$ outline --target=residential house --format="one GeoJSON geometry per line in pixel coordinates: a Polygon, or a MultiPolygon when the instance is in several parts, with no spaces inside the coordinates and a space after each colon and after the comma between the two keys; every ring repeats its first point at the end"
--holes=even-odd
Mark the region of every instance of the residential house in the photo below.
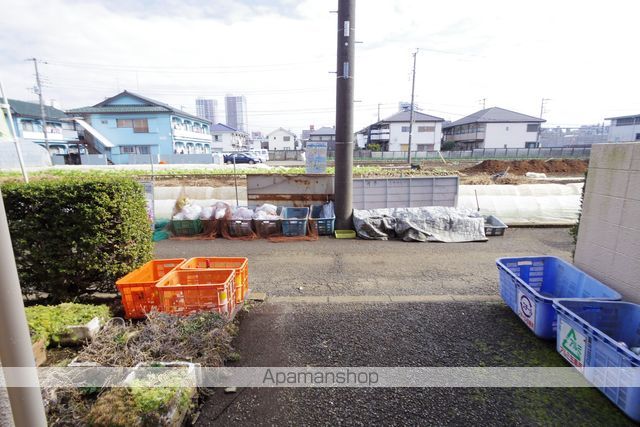
{"type": "Polygon", "coordinates": [[[294,133],[281,127],[267,134],[268,146],[268,150],[293,150],[298,149],[298,144],[297,135],[294,133]]]}
{"type": "Polygon", "coordinates": [[[497,107],[484,109],[450,123],[444,127],[444,141],[448,143],[454,143],[454,149],[471,150],[477,148],[532,148],[539,147],[539,133],[541,124],[546,120],[497,107]]]}
{"type": "Polygon", "coordinates": [[[242,131],[221,123],[218,123],[212,126],[213,151],[221,151],[225,152],[254,149],[248,145],[248,134],[242,131]]]}
{"type": "MultiPolygon", "coordinates": [[[[79,145],[78,133],[72,120],[63,111],[51,106],[45,106],[46,127],[49,146],[49,150],[51,154],[69,154],[71,151],[77,153],[79,145]]],[[[9,99],[8,101],[11,108],[11,112],[17,137],[22,141],[33,142],[43,147],[46,147],[44,132],[42,126],[40,104],[36,102],[31,102],[9,99]]],[[[84,150],[80,148],[81,153],[84,150]]]]}
{"type": "Polygon", "coordinates": [[[315,130],[315,126],[314,125],[310,125],[309,129],[302,129],[300,137],[300,141],[302,148],[305,148],[308,141],[311,133],[315,130]]]}
{"type": "Polygon", "coordinates": [[[336,138],[336,134],[335,127],[322,127],[309,133],[309,138],[308,142],[317,142],[321,141],[327,143],[327,151],[331,152],[335,151],[336,138]]]}
{"type": "Polygon", "coordinates": [[[126,164],[133,160],[132,155],[198,154],[211,153],[212,141],[209,121],[170,106],[166,104],[125,90],[118,94],[90,107],[85,107],[68,110],[66,113],[81,117],[75,121],[85,129],[85,138],[94,150],[107,156],[114,164],[126,164]]]}
{"type": "Polygon", "coordinates": [[[607,142],[627,142],[640,141],[640,114],[636,115],[623,116],[607,118],[605,119],[611,121],[608,134],[607,142]]]}
{"type": "MultiPolygon", "coordinates": [[[[378,146],[380,151],[408,151],[409,147],[409,133],[411,117],[411,111],[402,110],[391,116],[377,122],[360,131],[367,133],[366,146],[370,148],[374,146],[378,146]]],[[[445,119],[416,111],[414,111],[412,135],[412,151],[436,151],[440,150],[440,144],[442,136],[442,123],[445,119]]]]}

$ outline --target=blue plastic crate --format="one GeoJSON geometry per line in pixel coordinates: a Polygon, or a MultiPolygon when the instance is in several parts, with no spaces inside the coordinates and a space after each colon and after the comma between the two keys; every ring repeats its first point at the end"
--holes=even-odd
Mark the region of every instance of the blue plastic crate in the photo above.
{"type": "Polygon", "coordinates": [[[306,235],[307,229],[307,220],[309,212],[309,208],[307,207],[300,208],[290,207],[283,207],[281,214],[282,218],[281,222],[283,235],[289,237],[306,235]]]}
{"type": "Polygon", "coordinates": [[[637,369],[589,369],[593,368],[640,368],[640,357],[629,350],[630,347],[640,347],[640,305],[624,302],[584,300],[567,300],[559,299],[554,302],[559,324],[556,345],[557,351],[570,363],[583,373],[586,379],[592,383],[626,414],[634,420],[640,423],[640,387],[629,387],[640,383],[640,374],[637,369]]]}
{"type": "Polygon", "coordinates": [[[316,231],[318,235],[333,235],[334,232],[335,216],[331,218],[322,218],[323,205],[315,205],[311,207],[309,219],[311,228],[316,231]]]}
{"type": "Polygon", "coordinates": [[[622,299],[620,294],[580,270],[574,266],[556,257],[548,256],[536,256],[538,257],[501,258],[496,261],[499,272],[500,293],[503,300],[523,321],[538,337],[551,340],[556,338],[556,314],[552,304],[553,299],[560,298],[611,300],[615,301],[622,299]]]}

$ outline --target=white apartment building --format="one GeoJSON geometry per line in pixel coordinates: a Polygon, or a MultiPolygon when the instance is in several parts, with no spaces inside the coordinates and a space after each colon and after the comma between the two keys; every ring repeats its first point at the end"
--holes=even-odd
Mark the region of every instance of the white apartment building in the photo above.
{"type": "Polygon", "coordinates": [[[455,142],[455,149],[470,150],[477,148],[534,148],[539,146],[538,136],[541,124],[546,120],[497,107],[492,107],[477,112],[444,126],[444,142],[455,142]]]}
{"type": "Polygon", "coordinates": [[[640,141],[640,114],[636,115],[606,118],[605,120],[610,120],[611,122],[608,133],[607,142],[631,142],[640,141]]]}
{"type": "MultiPolygon", "coordinates": [[[[400,112],[373,124],[366,128],[361,132],[366,138],[366,145],[369,146],[375,144],[379,145],[381,151],[408,151],[409,147],[410,111],[400,111],[400,112]]],[[[444,119],[426,114],[418,111],[414,111],[412,144],[411,151],[439,151],[442,135],[442,125],[444,119]]]]}

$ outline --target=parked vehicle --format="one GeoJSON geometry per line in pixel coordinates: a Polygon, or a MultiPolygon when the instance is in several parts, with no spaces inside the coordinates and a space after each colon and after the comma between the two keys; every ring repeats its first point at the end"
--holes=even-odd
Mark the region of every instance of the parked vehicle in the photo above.
{"type": "Polygon", "coordinates": [[[237,164],[246,163],[251,164],[260,163],[263,161],[257,157],[247,153],[231,153],[224,156],[224,162],[227,164],[233,164],[234,162],[237,164]]]}
{"type": "Polygon", "coordinates": [[[258,158],[264,163],[266,163],[269,159],[269,157],[268,150],[264,149],[260,149],[258,150],[253,150],[246,152],[244,152],[248,154],[258,158]]]}

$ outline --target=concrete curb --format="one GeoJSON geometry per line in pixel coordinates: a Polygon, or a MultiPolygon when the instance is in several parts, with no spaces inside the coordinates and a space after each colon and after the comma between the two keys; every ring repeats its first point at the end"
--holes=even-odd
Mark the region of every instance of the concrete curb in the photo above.
{"type": "Polygon", "coordinates": [[[272,303],[303,303],[318,304],[365,303],[404,303],[427,302],[496,302],[501,300],[500,295],[343,295],[341,296],[277,296],[267,297],[266,301],[272,303]]]}

